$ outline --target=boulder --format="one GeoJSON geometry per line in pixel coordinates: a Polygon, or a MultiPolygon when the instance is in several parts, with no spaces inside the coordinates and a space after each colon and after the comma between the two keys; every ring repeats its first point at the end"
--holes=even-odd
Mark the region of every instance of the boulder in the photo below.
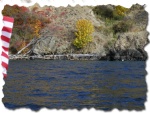
{"type": "Polygon", "coordinates": [[[66,52],[70,45],[69,42],[65,41],[66,40],[61,40],[61,39],[57,37],[49,36],[50,37],[42,38],[33,45],[32,52],[35,54],[41,54],[39,55],[48,54],[62,54],[66,52]]]}

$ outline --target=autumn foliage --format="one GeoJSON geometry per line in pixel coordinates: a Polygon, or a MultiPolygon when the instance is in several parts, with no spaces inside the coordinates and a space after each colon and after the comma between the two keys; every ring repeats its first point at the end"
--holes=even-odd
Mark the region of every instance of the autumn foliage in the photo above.
{"type": "Polygon", "coordinates": [[[115,10],[117,14],[121,16],[125,16],[125,14],[128,10],[129,9],[119,5],[115,7],[115,10]]]}
{"type": "MultiPolygon", "coordinates": [[[[46,24],[47,23],[49,22],[47,18],[39,16],[39,15],[33,12],[29,11],[29,9],[23,6],[20,6],[16,5],[12,6],[6,5],[3,10],[2,13],[3,15],[13,17],[15,21],[14,22],[13,34],[12,34],[11,47],[13,46],[14,47],[18,50],[19,49],[20,49],[26,45],[28,41],[29,42],[34,38],[38,38],[40,35],[40,31],[46,24]],[[17,46],[15,44],[19,42],[17,41],[21,42],[21,45],[17,46]]],[[[24,52],[26,52],[25,50],[24,52]]]]}
{"type": "Polygon", "coordinates": [[[80,49],[84,47],[90,42],[91,42],[93,37],[92,36],[93,30],[94,32],[94,26],[93,28],[92,22],[89,22],[91,21],[84,19],[80,19],[82,20],[78,20],[76,24],[76,30],[78,31],[75,32],[76,38],[73,43],[75,47],[76,46],[79,50],[80,49]]]}

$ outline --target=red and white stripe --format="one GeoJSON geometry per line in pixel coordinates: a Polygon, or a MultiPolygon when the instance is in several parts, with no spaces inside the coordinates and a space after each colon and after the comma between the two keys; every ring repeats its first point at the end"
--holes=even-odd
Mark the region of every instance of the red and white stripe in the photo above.
{"type": "Polygon", "coordinates": [[[4,16],[3,19],[4,27],[3,25],[1,38],[2,46],[1,60],[2,62],[1,64],[3,68],[2,74],[3,73],[5,79],[7,77],[7,73],[9,58],[8,54],[9,48],[9,44],[12,33],[14,19],[10,17],[4,16]]]}

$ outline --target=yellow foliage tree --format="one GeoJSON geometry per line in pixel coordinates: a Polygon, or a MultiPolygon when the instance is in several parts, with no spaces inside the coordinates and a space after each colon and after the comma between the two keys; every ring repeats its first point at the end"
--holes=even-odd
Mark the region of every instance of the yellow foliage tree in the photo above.
{"type": "Polygon", "coordinates": [[[36,25],[34,26],[35,30],[34,32],[37,37],[39,37],[40,34],[39,33],[41,29],[41,21],[40,20],[36,20],[36,25]]]}
{"type": "Polygon", "coordinates": [[[115,10],[117,14],[121,16],[125,16],[125,12],[129,11],[127,10],[129,9],[122,6],[119,5],[115,7],[115,10]]]}
{"type": "Polygon", "coordinates": [[[76,27],[77,31],[75,32],[76,38],[73,42],[74,46],[75,46],[79,49],[83,48],[84,47],[90,42],[91,42],[93,37],[92,38],[92,34],[94,31],[94,27],[91,21],[84,19],[80,19],[82,20],[78,20],[76,24],[76,27]]]}
{"type": "Polygon", "coordinates": [[[29,26],[32,28],[33,32],[33,34],[32,32],[33,37],[39,37],[40,34],[39,33],[41,29],[41,21],[37,19],[33,19],[35,20],[30,20],[29,22],[29,26]]]}

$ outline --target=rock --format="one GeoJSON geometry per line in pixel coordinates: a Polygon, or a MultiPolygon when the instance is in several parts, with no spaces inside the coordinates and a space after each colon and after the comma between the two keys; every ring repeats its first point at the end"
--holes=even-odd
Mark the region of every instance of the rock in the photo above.
{"type": "Polygon", "coordinates": [[[66,52],[70,45],[69,42],[62,40],[57,37],[53,37],[49,36],[51,37],[41,38],[41,40],[36,43],[33,47],[32,50],[34,54],[62,54],[66,52]]]}
{"type": "Polygon", "coordinates": [[[135,49],[129,49],[131,50],[126,49],[128,50],[124,50],[120,51],[122,50],[115,52],[116,51],[111,51],[107,54],[105,59],[110,58],[108,59],[112,61],[117,60],[123,61],[130,60],[143,60],[141,61],[145,60],[144,61],[147,59],[147,55],[145,54],[143,54],[139,51],[135,49]]]}
{"type": "Polygon", "coordinates": [[[113,48],[109,48],[108,52],[106,56],[108,59],[108,56],[110,60],[146,60],[147,58],[147,54],[144,50],[144,48],[148,42],[148,32],[146,31],[142,31],[138,32],[130,32],[118,34],[118,38],[115,43],[113,48]]]}
{"type": "Polygon", "coordinates": [[[133,49],[140,48],[144,48],[148,42],[148,32],[146,31],[142,31],[138,32],[130,32],[118,34],[118,38],[115,44],[115,48],[120,49],[118,50],[133,49]]]}

